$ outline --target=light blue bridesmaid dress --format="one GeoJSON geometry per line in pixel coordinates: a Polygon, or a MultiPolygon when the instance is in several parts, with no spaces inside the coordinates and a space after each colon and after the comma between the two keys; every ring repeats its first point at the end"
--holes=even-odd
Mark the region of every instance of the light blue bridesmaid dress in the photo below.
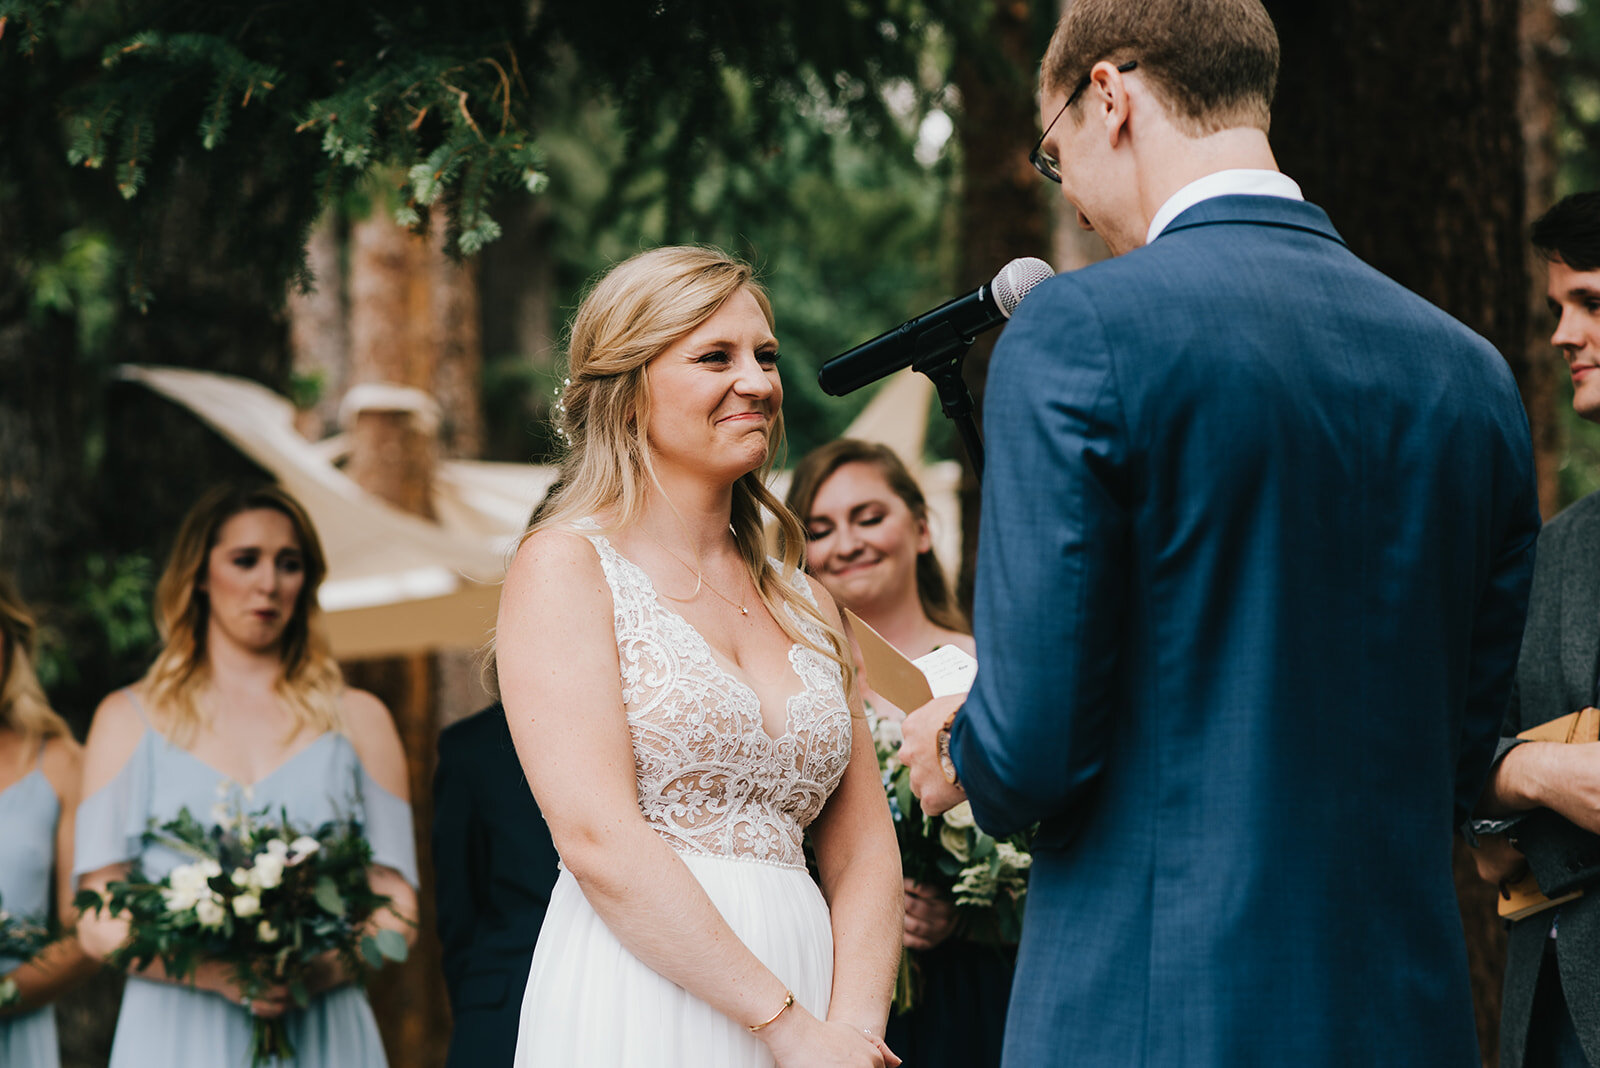
{"type": "MultiPolygon", "coordinates": [[[[80,876],[112,864],[140,860],[147,877],[160,878],[186,859],[166,846],[141,842],[151,820],[164,824],[186,806],[195,819],[208,824],[219,799],[229,803],[242,791],[245,811],[286,809],[291,822],[308,831],[329,820],[351,815],[362,822],[377,864],[394,869],[415,888],[418,880],[410,807],[370,777],[346,737],[330,731],[298,751],[258,782],[244,789],[155,730],[146,717],[145,730],[129,760],[110,783],[80,803],[77,815],[74,872],[80,876]]],[[[110,1068],[248,1068],[251,1060],[252,1019],[246,1010],[215,993],[129,976],[111,1051],[110,1068]]],[[[291,1011],[286,1020],[297,1068],[385,1068],[387,1061],[366,994],[351,985],[314,997],[308,1009],[291,1011]]],[[[144,717],[136,696],[127,694],[144,717]]]]}
{"type": "MultiPolygon", "coordinates": [[[[0,908],[13,915],[43,922],[47,917],[53,892],[52,874],[60,801],[38,762],[31,773],[0,793],[0,908]]],[[[0,1019],[0,1065],[8,1068],[58,1068],[59,1052],[53,1007],[46,1006],[25,1015],[0,1019]]],[[[17,959],[0,957],[0,977],[5,975],[22,963],[17,959]]]]}

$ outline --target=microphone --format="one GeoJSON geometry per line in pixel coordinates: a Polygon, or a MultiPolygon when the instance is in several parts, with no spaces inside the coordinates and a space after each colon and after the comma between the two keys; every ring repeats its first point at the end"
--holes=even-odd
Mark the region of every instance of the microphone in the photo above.
{"type": "Polygon", "coordinates": [[[1036,286],[1054,274],[1053,269],[1042,259],[1027,257],[1012,260],[986,285],[913,319],[826,362],[818,373],[818,382],[824,393],[840,397],[926,358],[963,351],[977,335],[1007,321],[1021,301],[1036,286]]]}

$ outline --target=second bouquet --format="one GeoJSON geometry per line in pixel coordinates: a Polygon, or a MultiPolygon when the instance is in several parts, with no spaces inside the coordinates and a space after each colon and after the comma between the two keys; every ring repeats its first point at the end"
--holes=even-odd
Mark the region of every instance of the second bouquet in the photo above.
{"type": "MultiPolygon", "coordinates": [[[[209,960],[229,966],[247,999],[273,987],[286,987],[298,1007],[309,1005],[316,968],[337,961],[358,980],[367,965],[378,968],[384,960],[403,961],[407,954],[406,940],[396,931],[377,927],[370,921],[391,902],[371,889],[367,876],[373,853],[357,820],[335,820],[313,829],[295,828],[285,812],[245,811],[239,801],[212,825],[201,824],[185,807],[169,822],[152,826],[144,836],[190,858],[160,879],[150,880],[136,867],[125,880],[110,883],[104,895],[84,890],[75,902],[80,910],[104,910],[129,922],[129,938],[111,955],[110,964],[142,969],[158,959],[170,978],[191,980],[202,963],[209,960]]],[[[284,1020],[255,1017],[253,1023],[253,1066],[294,1058],[294,1052],[284,1020]]]]}

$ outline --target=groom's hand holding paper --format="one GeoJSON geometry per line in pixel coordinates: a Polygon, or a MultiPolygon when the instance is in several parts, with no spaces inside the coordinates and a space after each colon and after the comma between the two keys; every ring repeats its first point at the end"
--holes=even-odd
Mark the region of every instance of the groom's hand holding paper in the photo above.
{"type": "Polygon", "coordinates": [[[965,792],[948,774],[939,754],[939,740],[964,702],[977,668],[976,660],[954,645],[943,646],[912,662],[862,620],[846,610],[849,625],[862,656],[864,674],[872,689],[900,708],[910,710],[902,724],[903,741],[897,758],[910,769],[912,787],[925,814],[936,817],[966,800],[965,792]]]}

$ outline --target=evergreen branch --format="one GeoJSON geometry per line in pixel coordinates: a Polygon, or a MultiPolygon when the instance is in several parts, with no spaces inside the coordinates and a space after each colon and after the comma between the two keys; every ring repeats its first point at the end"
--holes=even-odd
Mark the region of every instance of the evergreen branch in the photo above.
{"type": "Polygon", "coordinates": [[[480,140],[484,140],[482,133],[467,107],[468,92],[440,80],[448,91],[457,96],[459,110],[465,122],[477,136],[480,140]]]}
{"type": "Polygon", "coordinates": [[[499,75],[503,92],[501,134],[505,134],[510,124],[511,84],[505,69],[495,60],[491,57],[484,57],[481,62],[491,65],[499,75]]]}

